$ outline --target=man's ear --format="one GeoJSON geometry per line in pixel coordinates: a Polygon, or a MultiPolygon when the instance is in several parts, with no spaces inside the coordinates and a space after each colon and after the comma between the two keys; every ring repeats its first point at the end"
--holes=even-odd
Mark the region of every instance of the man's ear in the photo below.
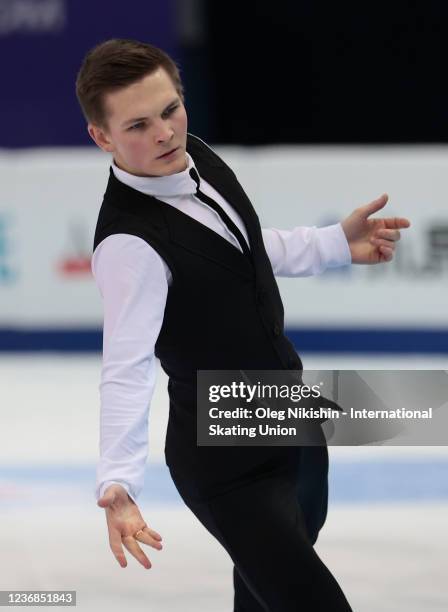
{"type": "Polygon", "coordinates": [[[93,140],[97,146],[106,152],[114,152],[114,147],[103,128],[100,128],[99,126],[89,123],[87,126],[87,130],[90,136],[93,140]]]}

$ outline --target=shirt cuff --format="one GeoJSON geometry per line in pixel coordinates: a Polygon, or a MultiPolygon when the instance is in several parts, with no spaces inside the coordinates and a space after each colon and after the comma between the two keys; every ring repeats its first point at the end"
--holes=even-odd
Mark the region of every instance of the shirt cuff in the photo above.
{"type": "Polygon", "coordinates": [[[318,249],[320,254],[324,269],[352,264],[352,260],[349,245],[342,227],[341,222],[337,224],[316,228],[316,233],[318,249]]]}
{"type": "Polygon", "coordinates": [[[136,497],[131,490],[130,486],[126,482],[118,481],[107,481],[103,483],[95,488],[95,496],[97,501],[103,496],[105,491],[110,485],[114,484],[118,484],[122,486],[126,491],[130,498],[137,504],[136,497]]]}

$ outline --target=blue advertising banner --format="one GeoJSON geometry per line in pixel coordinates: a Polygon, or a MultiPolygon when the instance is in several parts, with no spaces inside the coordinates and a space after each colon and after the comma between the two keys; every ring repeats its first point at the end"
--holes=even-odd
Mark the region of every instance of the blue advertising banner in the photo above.
{"type": "Polygon", "coordinates": [[[95,0],[91,2],[81,2],[77,0],[0,0],[0,51],[3,87],[0,99],[0,110],[2,118],[2,129],[0,137],[0,147],[15,148],[35,146],[84,145],[90,142],[75,94],[75,78],[83,57],[88,50],[99,42],[114,37],[139,39],[159,46],[179,61],[176,44],[174,0],[128,0],[114,3],[109,0],[95,0]]]}

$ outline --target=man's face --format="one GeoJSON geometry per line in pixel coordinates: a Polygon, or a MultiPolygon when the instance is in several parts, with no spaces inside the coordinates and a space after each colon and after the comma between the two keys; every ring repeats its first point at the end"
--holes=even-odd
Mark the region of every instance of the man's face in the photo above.
{"type": "Polygon", "coordinates": [[[169,76],[162,67],[139,81],[115,92],[106,94],[104,101],[108,117],[106,129],[90,124],[88,126],[89,134],[100,148],[112,154],[117,166],[130,173],[141,176],[162,176],[169,175],[185,170],[187,166],[186,155],[187,117],[184,105],[169,76]],[[169,153],[175,148],[175,153],[169,153]]]}

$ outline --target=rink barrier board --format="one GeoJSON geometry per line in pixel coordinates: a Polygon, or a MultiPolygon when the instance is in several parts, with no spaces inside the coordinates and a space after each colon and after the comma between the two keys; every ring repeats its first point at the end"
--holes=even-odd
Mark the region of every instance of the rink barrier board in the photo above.
{"type": "MultiPolygon", "coordinates": [[[[295,328],[286,330],[286,334],[299,353],[321,353],[408,354],[448,354],[448,329],[416,329],[412,328],[394,329],[341,328],[295,328]]],[[[0,329],[0,352],[16,352],[53,351],[73,353],[80,352],[97,352],[102,350],[102,330],[95,328],[81,328],[79,329],[0,329]]]]}
{"type": "MultiPolygon", "coordinates": [[[[408,458],[407,460],[334,460],[330,461],[329,486],[330,503],[381,503],[442,501],[448,499],[448,461],[444,459],[439,460],[429,459],[425,460],[408,458]]],[[[42,498],[48,503],[50,497],[60,498],[58,492],[62,488],[72,488],[74,493],[67,496],[71,503],[78,498],[94,498],[95,476],[95,465],[64,465],[12,466],[0,466],[0,491],[4,507],[19,502],[23,504],[26,499],[37,502],[42,498]]],[[[147,464],[145,482],[151,483],[151,487],[144,487],[139,496],[139,502],[171,504],[182,502],[173,484],[167,467],[162,463],[147,464]]]]}

